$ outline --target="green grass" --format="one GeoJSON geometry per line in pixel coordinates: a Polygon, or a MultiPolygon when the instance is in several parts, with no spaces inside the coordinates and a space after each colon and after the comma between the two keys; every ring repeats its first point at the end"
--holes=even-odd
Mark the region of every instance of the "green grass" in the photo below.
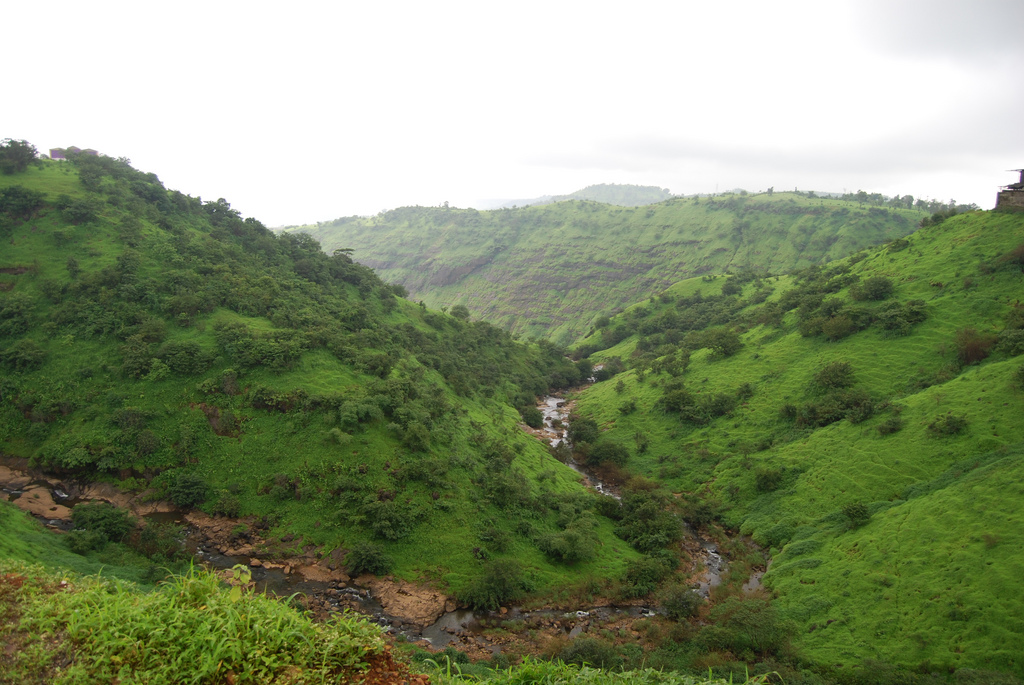
{"type": "MultiPolygon", "coordinates": [[[[1019,267],[1000,259],[1024,241],[1024,217],[981,211],[953,218],[908,237],[909,247],[899,252],[878,247],[849,264],[849,274],[862,279],[884,274],[896,282],[892,301],[924,300],[928,318],[903,337],[886,337],[876,325],[831,343],[822,336],[800,336],[795,312],[787,314],[780,329],[742,322],[744,347],[732,357],[717,358],[706,349],[696,350],[682,379],[690,393],[735,393],[746,382],[754,392],[726,415],[700,427],[657,408],[669,376],[631,370],[582,393],[579,410],[596,418],[608,437],[632,446],[636,432],[647,434],[648,452],[631,456],[630,470],[658,479],[678,492],[695,492],[716,503],[721,521],[772,549],[776,561],[764,580],[778,595],[777,604],[800,626],[794,643],[809,660],[847,666],[868,658],[912,668],[983,668],[1020,673],[1024,627],[1014,618],[1024,612],[1018,569],[1024,562],[1014,531],[1023,493],[1015,486],[1024,436],[1024,392],[1014,381],[1023,361],[996,348],[981,364],[960,366],[955,339],[964,327],[997,337],[1012,316],[1024,283],[1019,267]],[[844,419],[822,427],[802,427],[779,415],[783,405],[821,404],[824,395],[812,385],[815,372],[837,360],[851,364],[856,386],[869,394],[876,413],[858,424],[844,419]],[[844,506],[862,502],[873,515],[865,526],[848,532],[844,506]],[[928,427],[947,414],[965,418],[966,430],[946,436],[928,427]],[[757,489],[758,472],[776,472],[777,484],[766,492],[757,489]],[[878,429],[898,413],[903,429],[888,435],[878,429]],[[617,410],[630,398],[638,409],[627,416],[617,410]],[[792,549],[817,549],[789,562],[792,549]]],[[[676,306],[656,297],[621,316],[635,330],[676,306]]],[[[594,360],[618,355],[627,360],[643,344],[641,334],[594,354],[594,360]]],[[[669,295],[716,294],[717,283],[692,279],[669,289],[669,295]]],[[[789,277],[764,281],[776,290],[767,300],[775,301],[798,282],[789,277]]],[[[853,304],[875,312],[881,303],[861,302],[853,304]]],[[[850,298],[847,287],[825,297],[850,298]]],[[[755,284],[747,283],[740,297],[751,297],[755,284]]],[[[600,344],[598,334],[580,344],[600,344]]],[[[747,306],[733,323],[755,310],[747,306]]],[[[841,274],[844,261],[829,267],[841,274]]]]}
{"type": "Polygon", "coordinates": [[[0,224],[4,246],[0,266],[0,307],[28,298],[25,324],[0,337],[0,354],[28,339],[47,355],[38,368],[3,369],[0,384],[0,449],[46,468],[63,468],[79,477],[116,481],[135,476],[163,489],[183,471],[200,477],[211,487],[207,510],[226,494],[238,500],[243,515],[267,516],[275,538],[289,533],[328,552],[383,536],[365,507],[392,498],[407,510],[406,530],[392,538],[376,539],[395,561],[393,572],[404,579],[433,582],[456,594],[467,590],[483,573],[478,530],[481,520],[509,534],[510,550],[485,550],[490,557],[513,556],[522,562],[530,585],[539,595],[553,594],[593,576],[615,580],[636,553],[614,535],[612,522],[600,518],[595,559],[573,566],[550,560],[537,549],[536,537],[558,531],[558,501],[585,494],[576,474],[553,458],[542,443],[519,430],[516,409],[550,386],[552,373],[576,372],[559,348],[515,343],[508,334],[483,322],[466,323],[399,298],[366,268],[326,257],[315,243],[274,236],[257,223],[210,213],[209,205],[162,188],[148,176],[114,163],[98,194],[81,187],[74,165],[49,162],[20,174],[0,177],[0,188],[17,183],[45,192],[50,201],[64,193],[96,201],[99,218],[75,227],[50,203],[29,221],[0,224]],[[245,325],[250,342],[291,335],[303,349],[285,363],[255,363],[218,341],[219,327],[245,325]],[[508,447],[512,460],[505,468],[524,484],[523,502],[503,510],[488,492],[483,453],[491,442],[508,447]],[[155,369],[165,346],[194,345],[200,359],[193,370],[155,369]],[[280,409],[257,407],[256,392],[286,397],[280,409]],[[368,353],[388,359],[383,371],[362,362],[368,353]],[[133,373],[123,366],[130,355],[152,370],[133,373]],[[419,441],[408,440],[410,426],[422,428],[419,441]],[[77,261],[80,274],[67,270],[69,256],[77,261]],[[351,407],[372,410],[357,420],[351,407]]]}
{"type": "Polygon", "coordinates": [[[355,259],[376,269],[386,281],[403,283],[415,298],[435,307],[463,304],[476,316],[505,326],[524,337],[537,336],[567,345],[585,335],[597,316],[609,314],[689,276],[750,269],[780,273],[842,257],[864,247],[911,233],[924,214],[915,210],[870,208],[842,200],[810,198],[788,192],[766,195],[669,200],[645,207],[625,208],[585,201],[569,201],[535,207],[487,211],[416,207],[398,209],[367,219],[352,218],[293,229],[309,232],[322,242],[325,249],[352,248],[355,259]]]}
{"type": "Polygon", "coordinates": [[[379,628],[359,618],[336,615],[327,623],[317,623],[284,602],[248,592],[233,596],[216,576],[198,572],[178,577],[145,594],[126,584],[89,577],[62,578],[48,575],[40,569],[0,560],[0,606],[17,621],[1,628],[6,643],[19,645],[17,651],[9,654],[0,682],[104,683],[125,682],[208,683],[231,681],[240,683],[277,682],[311,683],[336,682],[366,667],[368,657],[384,651],[379,628]]]}

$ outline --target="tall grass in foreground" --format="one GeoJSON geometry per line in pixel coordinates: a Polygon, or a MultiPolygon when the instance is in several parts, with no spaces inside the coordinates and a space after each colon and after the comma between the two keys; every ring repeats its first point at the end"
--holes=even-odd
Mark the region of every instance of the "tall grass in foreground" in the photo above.
{"type": "Polygon", "coordinates": [[[490,685],[692,685],[761,685],[769,682],[769,675],[753,676],[743,682],[709,677],[689,675],[676,672],[667,672],[648,668],[644,669],[616,672],[555,661],[551,662],[527,659],[520,665],[503,670],[488,671],[484,676],[466,676],[459,666],[445,659],[442,664],[431,662],[435,667],[431,674],[432,682],[438,685],[460,685],[468,682],[481,682],[490,685]]]}
{"type": "Polygon", "coordinates": [[[61,580],[36,567],[0,562],[0,608],[10,622],[12,613],[20,613],[20,620],[0,628],[3,643],[20,645],[0,682],[108,683],[113,682],[178,683],[306,683],[337,682],[365,667],[367,657],[384,651],[379,628],[355,616],[337,616],[327,623],[317,623],[284,602],[253,593],[229,592],[215,575],[193,571],[158,586],[153,592],[142,593],[129,584],[90,577],[61,580]]]}

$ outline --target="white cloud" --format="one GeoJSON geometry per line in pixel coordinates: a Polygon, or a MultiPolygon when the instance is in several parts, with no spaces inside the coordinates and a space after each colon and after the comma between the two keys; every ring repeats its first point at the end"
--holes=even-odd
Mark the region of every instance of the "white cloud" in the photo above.
{"type": "Polygon", "coordinates": [[[0,135],[28,139],[41,148],[74,144],[132,158],[137,167],[158,173],[167,185],[207,199],[226,197],[239,210],[272,225],[325,219],[408,204],[467,204],[482,197],[522,197],[567,192],[599,182],[648,183],[687,193],[734,187],[856,188],[958,199],[990,206],[1006,169],[1024,165],[1024,141],[1014,118],[1024,102],[1024,92],[1012,87],[1022,47],[1014,32],[1024,24],[1020,2],[774,2],[770,3],[611,2],[274,3],[22,3],[5,10],[9,25],[40,27],[46,37],[22,31],[0,45],[0,58],[20,67],[7,73],[9,91],[25,95],[0,115],[0,135]]]}

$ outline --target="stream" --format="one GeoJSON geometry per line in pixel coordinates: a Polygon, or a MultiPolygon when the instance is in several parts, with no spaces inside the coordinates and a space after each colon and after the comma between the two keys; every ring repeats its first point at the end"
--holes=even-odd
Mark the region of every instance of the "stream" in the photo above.
{"type": "MultiPolygon", "coordinates": [[[[502,647],[482,634],[486,629],[496,627],[503,621],[522,621],[532,626],[552,628],[574,638],[591,626],[620,618],[638,618],[656,615],[652,608],[644,606],[613,606],[587,607],[572,611],[545,609],[529,611],[513,606],[502,612],[487,612],[458,609],[444,613],[431,625],[421,628],[387,614],[369,589],[350,583],[307,580],[297,573],[286,573],[286,569],[255,565],[250,567],[256,590],[281,597],[304,594],[319,611],[332,613],[349,609],[368,616],[392,633],[402,635],[411,641],[425,640],[437,649],[453,643],[469,644],[492,653],[499,653],[502,647]]],[[[5,499],[13,501],[25,495],[40,500],[31,513],[49,527],[70,530],[70,518],[51,518],[46,515],[87,500],[78,496],[81,489],[75,485],[37,475],[33,476],[22,470],[0,466],[0,486],[5,499]]],[[[211,569],[229,569],[237,564],[250,565],[251,557],[227,556],[207,541],[199,529],[190,525],[179,511],[162,511],[142,515],[147,521],[172,523],[183,526],[185,550],[199,563],[211,569]]],[[[544,417],[543,428],[530,431],[553,446],[567,440],[565,428],[572,404],[559,396],[546,396],[537,404],[544,417]]],[[[715,543],[699,536],[688,528],[688,532],[700,545],[700,562],[703,568],[694,591],[707,599],[714,587],[718,586],[727,567],[715,543]]],[[[566,465],[580,474],[582,483],[597,492],[621,499],[618,489],[604,482],[588,469],[570,458],[566,465]]],[[[759,587],[761,573],[755,573],[744,587],[750,593],[759,587]]]]}

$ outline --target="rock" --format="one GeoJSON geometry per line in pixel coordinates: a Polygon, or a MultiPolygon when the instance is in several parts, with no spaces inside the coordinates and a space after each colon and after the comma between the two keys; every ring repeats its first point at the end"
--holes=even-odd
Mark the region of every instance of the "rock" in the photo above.
{"type": "Polygon", "coordinates": [[[508,613],[508,609],[505,607],[500,607],[500,614],[503,615],[507,614],[508,613]]]}
{"type": "Polygon", "coordinates": [[[284,568],[284,573],[285,575],[289,575],[291,572],[291,567],[290,565],[286,565],[284,568]]]}
{"type": "Polygon", "coordinates": [[[400,580],[390,580],[365,576],[360,579],[361,584],[369,586],[373,594],[380,602],[385,611],[393,617],[400,619],[405,623],[424,627],[435,623],[446,610],[450,598],[434,589],[400,580]]]}
{"type": "Polygon", "coordinates": [[[49,489],[43,486],[35,486],[25,490],[13,503],[17,507],[33,515],[43,517],[47,519],[57,519],[66,521],[71,519],[71,509],[55,502],[49,489]]]}
{"type": "Polygon", "coordinates": [[[262,562],[257,558],[251,558],[249,564],[252,567],[257,567],[257,568],[262,566],[262,562]]]}
{"type": "Polygon", "coordinates": [[[446,600],[444,608],[445,613],[449,613],[455,611],[457,607],[455,601],[451,600],[446,600]]]}

